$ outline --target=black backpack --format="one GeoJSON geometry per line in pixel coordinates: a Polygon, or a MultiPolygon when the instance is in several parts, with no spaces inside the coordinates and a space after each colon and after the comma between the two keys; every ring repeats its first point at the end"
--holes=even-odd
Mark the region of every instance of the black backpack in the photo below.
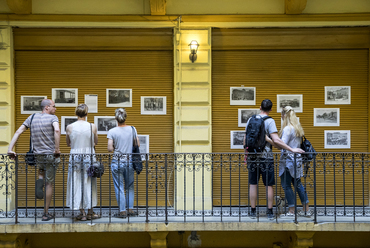
{"type": "Polygon", "coordinates": [[[266,119],[271,118],[270,116],[266,116],[262,117],[258,115],[253,115],[249,120],[249,122],[246,131],[245,145],[244,147],[248,152],[257,153],[263,152],[264,149],[266,145],[265,135],[266,135],[265,127],[264,122],[266,119]]]}
{"type": "Polygon", "coordinates": [[[309,140],[306,139],[304,135],[302,138],[301,149],[305,151],[305,152],[309,154],[302,154],[303,162],[309,162],[315,158],[316,154],[316,152],[309,140]]]}

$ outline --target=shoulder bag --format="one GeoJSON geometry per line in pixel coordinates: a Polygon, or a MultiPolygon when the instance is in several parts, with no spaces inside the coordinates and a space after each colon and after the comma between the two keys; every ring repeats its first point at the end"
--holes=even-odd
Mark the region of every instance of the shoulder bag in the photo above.
{"type": "Polygon", "coordinates": [[[25,159],[26,164],[30,166],[36,166],[36,161],[35,154],[33,152],[32,140],[31,137],[32,137],[31,126],[33,119],[35,115],[34,113],[31,118],[30,124],[29,129],[30,127],[30,143],[29,150],[26,154],[25,159]]]}
{"type": "Polygon", "coordinates": [[[133,126],[131,126],[133,134],[133,140],[132,157],[133,169],[135,170],[137,174],[140,174],[143,168],[142,163],[141,154],[140,156],[140,151],[137,140],[137,136],[135,130],[133,126]]]}
{"type": "Polygon", "coordinates": [[[88,176],[93,177],[100,178],[104,173],[104,166],[101,162],[94,160],[93,150],[94,148],[93,143],[93,139],[92,126],[90,122],[91,138],[91,156],[90,165],[87,171],[88,176]]]}

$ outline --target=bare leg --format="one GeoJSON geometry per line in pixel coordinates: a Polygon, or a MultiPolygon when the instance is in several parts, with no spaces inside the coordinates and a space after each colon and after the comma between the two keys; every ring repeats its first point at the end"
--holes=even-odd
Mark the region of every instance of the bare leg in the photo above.
{"type": "Polygon", "coordinates": [[[257,194],[257,185],[250,185],[250,190],[249,194],[250,196],[251,208],[256,208],[257,194]]]}
{"type": "Polygon", "coordinates": [[[268,209],[272,209],[273,207],[273,196],[274,198],[273,186],[269,186],[267,187],[268,189],[268,209]]]}
{"type": "Polygon", "coordinates": [[[48,211],[52,198],[53,191],[53,187],[52,183],[46,183],[46,187],[45,194],[46,195],[45,200],[45,205],[44,212],[47,213],[48,213],[48,211]]]}

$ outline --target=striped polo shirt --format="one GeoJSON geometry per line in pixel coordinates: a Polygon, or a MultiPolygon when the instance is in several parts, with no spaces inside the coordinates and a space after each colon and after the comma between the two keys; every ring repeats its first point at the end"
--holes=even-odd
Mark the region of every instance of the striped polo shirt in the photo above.
{"type": "MultiPolygon", "coordinates": [[[[59,123],[58,117],[54,115],[38,113],[36,113],[32,121],[31,128],[31,137],[34,154],[49,154],[54,153],[55,149],[54,129],[53,124],[55,122],[59,123]]],[[[27,128],[29,128],[32,116],[32,115],[27,118],[23,124],[27,128]]]]}

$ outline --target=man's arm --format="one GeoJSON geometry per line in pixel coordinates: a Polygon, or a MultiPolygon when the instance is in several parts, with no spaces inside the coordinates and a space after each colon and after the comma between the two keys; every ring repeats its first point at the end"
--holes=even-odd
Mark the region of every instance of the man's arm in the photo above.
{"type": "Polygon", "coordinates": [[[271,133],[270,135],[273,142],[273,143],[281,149],[284,149],[291,152],[296,153],[304,153],[304,151],[302,149],[298,148],[292,148],[284,143],[279,137],[277,133],[271,133]]]}
{"type": "Polygon", "coordinates": [[[92,124],[92,131],[94,135],[94,146],[98,144],[98,139],[97,128],[95,124],[92,124]]]}
{"type": "Polygon", "coordinates": [[[60,134],[59,123],[57,122],[53,122],[54,132],[55,147],[55,151],[53,152],[56,154],[60,154],[60,134]]]}
{"type": "Polygon", "coordinates": [[[15,133],[10,143],[8,149],[8,153],[7,151],[8,155],[10,155],[13,159],[16,155],[16,154],[13,150],[14,147],[21,134],[27,129],[26,126],[22,125],[21,125],[15,133]]]}

